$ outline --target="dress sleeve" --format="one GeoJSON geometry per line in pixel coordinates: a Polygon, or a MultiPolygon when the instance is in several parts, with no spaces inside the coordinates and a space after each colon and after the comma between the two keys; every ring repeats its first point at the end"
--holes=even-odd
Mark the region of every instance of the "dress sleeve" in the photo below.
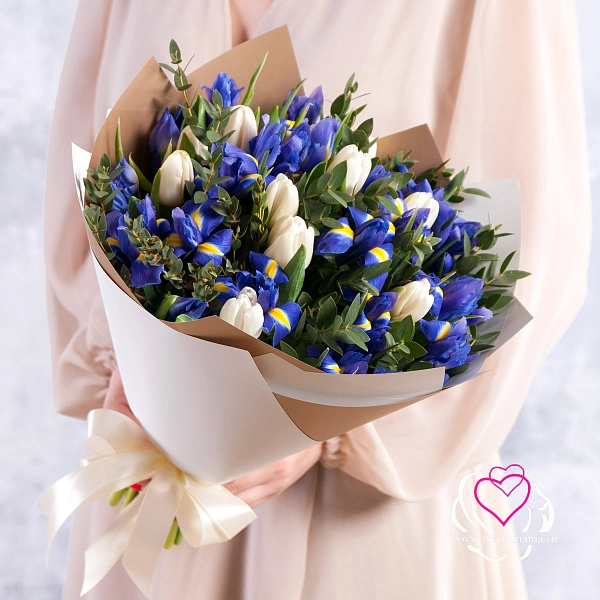
{"type": "Polygon", "coordinates": [[[78,7],[59,86],[49,143],[46,180],[44,226],[44,246],[47,282],[47,309],[50,333],[54,402],[57,412],[84,419],[90,409],[101,406],[115,363],[110,336],[91,259],[83,221],[76,196],[71,161],[71,142],[75,143],[85,149],[91,149],[95,134],[93,121],[97,76],[101,60],[110,6],[110,2],[95,2],[91,0],[82,0],[78,7]]]}
{"type": "MultiPolygon", "coordinates": [[[[591,208],[575,3],[568,0],[527,0],[517,4],[495,0],[474,3],[470,27],[452,113],[447,115],[444,155],[456,166],[470,165],[470,182],[519,177],[522,200],[522,238],[520,267],[533,275],[518,283],[516,295],[535,318],[514,338],[485,363],[490,372],[465,384],[437,395],[329,442],[324,461],[327,466],[336,466],[385,493],[406,500],[420,500],[431,496],[461,469],[480,462],[499,449],[515,421],[538,365],[567,329],[585,298],[591,235],[591,208]]],[[[458,60],[450,52],[439,61],[458,60]]]]}

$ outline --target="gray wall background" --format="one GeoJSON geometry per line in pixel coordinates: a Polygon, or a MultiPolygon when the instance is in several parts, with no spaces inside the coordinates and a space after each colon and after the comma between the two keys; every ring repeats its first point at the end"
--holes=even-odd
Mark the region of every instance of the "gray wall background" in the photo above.
{"type": "MultiPolygon", "coordinates": [[[[0,467],[0,597],[4,600],[48,600],[60,598],[68,548],[69,526],[60,531],[45,567],[45,520],[36,508],[39,496],[51,483],[77,467],[83,448],[85,424],[54,414],[50,396],[50,372],[44,304],[42,246],[42,204],[46,146],[56,89],[77,0],[0,0],[0,282],[0,399],[2,403],[0,467]]],[[[600,290],[597,267],[591,266],[589,296],[575,323],[539,370],[522,413],[503,448],[505,464],[518,461],[554,504],[557,519],[551,534],[558,537],[557,543],[537,548],[524,562],[530,597],[537,600],[596,599],[600,588],[600,522],[598,518],[600,435],[600,373],[595,354],[600,344],[600,320],[597,312],[600,290]]],[[[600,21],[600,4],[595,0],[577,0],[579,17],[593,195],[595,203],[595,239],[598,243],[600,187],[600,46],[596,32],[600,21]]],[[[600,262],[599,246],[593,246],[592,266],[600,262]]]]}

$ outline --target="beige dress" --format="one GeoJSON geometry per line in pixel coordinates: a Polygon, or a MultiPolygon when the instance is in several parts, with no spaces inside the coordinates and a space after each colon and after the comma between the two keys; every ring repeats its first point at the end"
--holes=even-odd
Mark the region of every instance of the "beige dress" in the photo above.
{"type": "MultiPolygon", "coordinates": [[[[370,92],[368,113],[376,118],[376,134],[392,133],[427,121],[443,153],[456,166],[470,165],[470,181],[519,177],[523,199],[522,268],[535,274],[518,285],[518,295],[536,319],[494,356],[492,372],[456,389],[422,402],[333,441],[324,464],[317,465],[279,497],[257,508],[258,520],[229,543],[194,550],[184,545],[163,553],[152,587],[152,599],[203,600],[460,599],[526,598],[521,563],[490,562],[455,541],[450,511],[462,476],[472,471],[483,477],[500,460],[497,454],[519,411],[536,368],[568,326],[584,298],[590,239],[590,205],[574,2],[567,0],[466,0],[378,1],[275,0],[254,35],[288,23],[307,90],[322,82],[327,100],[339,93],[351,71],[356,73],[361,92],[370,92]]],[[[46,201],[46,254],[56,409],[82,419],[90,409],[101,405],[115,361],[73,187],[70,160],[70,141],[89,149],[106,112],[151,54],[164,61],[171,36],[177,39],[186,58],[195,53],[194,67],[230,48],[231,26],[228,2],[216,0],[81,0],[61,81],[49,149],[46,201]]],[[[65,598],[78,599],[82,580],[83,551],[115,512],[102,501],[76,515],[65,598]]],[[[119,565],[85,598],[135,600],[142,597],[119,565]]],[[[497,533],[511,533],[491,517],[484,522],[497,533]]],[[[507,546],[511,558],[519,557],[516,546],[507,546]]]]}

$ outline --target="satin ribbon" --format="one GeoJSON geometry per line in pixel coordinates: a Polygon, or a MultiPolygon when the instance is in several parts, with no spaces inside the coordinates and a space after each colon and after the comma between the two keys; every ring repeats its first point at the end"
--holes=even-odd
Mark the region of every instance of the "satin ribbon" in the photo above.
{"type": "Polygon", "coordinates": [[[215,485],[197,480],[178,469],[150,440],[142,428],[128,417],[111,410],[97,409],[89,413],[87,445],[90,452],[81,461],[82,467],[62,478],[43,494],[39,504],[40,510],[48,517],[47,530],[48,551],[55,535],[65,521],[78,507],[144,480],[151,479],[132,503],[121,511],[97,540],[85,551],[85,573],[81,596],[98,584],[119,559],[134,582],[145,595],[149,596],[151,581],[163,546],[175,517],[186,541],[193,547],[226,541],[232,538],[257,517],[251,508],[221,485],[215,485]]]}

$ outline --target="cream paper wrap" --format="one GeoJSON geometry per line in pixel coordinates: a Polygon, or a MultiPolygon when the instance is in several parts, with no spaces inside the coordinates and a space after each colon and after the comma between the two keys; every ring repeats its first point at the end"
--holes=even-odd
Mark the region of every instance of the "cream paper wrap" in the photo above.
{"type": "MultiPolygon", "coordinates": [[[[215,486],[419,401],[443,389],[444,368],[413,372],[345,377],[328,375],[275,349],[213,316],[186,323],[169,323],[158,320],[140,306],[88,230],[88,236],[120,372],[131,409],[160,453],[186,476],[215,486]]],[[[114,135],[119,118],[126,157],[131,151],[143,170],[148,158],[138,152],[146,147],[150,132],[166,105],[174,109],[178,94],[155,60],[151,58],[114,106],[101,129],[91,155],[91,165],[96,165],[104,152],[114,161],[114,135]]],[[[300,79],[287,28],[280,28],[235,48],[187,76],[194,89],[201,83],[211,83],[218,72],[226,71],[240,84],[246,84],[267,51],[272,49],[256,87],[253,107],[262,106],[264,110],[282,102],[286,94],[300,79]]],[[[512,180],[479,185],[492,193],[494,201],[470,195],[460,207],[470,218],[503,223],[514,235],[504,253],[519,248],[520,206],[518,184],[512,180]]],[[[378,140],[378,153],[382,158],[411,148],[421,171],[443,162],[427,127],[421,126],[378,140]]],[[[494,324],[502,329],[499,346],[517,332],[531,317],[515,299],[494,324]]],[[[80,201],[85,202],[81,181],[90,162],[90,155],[74,147],[74,169],[80,201]]],[[[475,378],[486,357],[482,357],[453,383],[475,378]]]]}

